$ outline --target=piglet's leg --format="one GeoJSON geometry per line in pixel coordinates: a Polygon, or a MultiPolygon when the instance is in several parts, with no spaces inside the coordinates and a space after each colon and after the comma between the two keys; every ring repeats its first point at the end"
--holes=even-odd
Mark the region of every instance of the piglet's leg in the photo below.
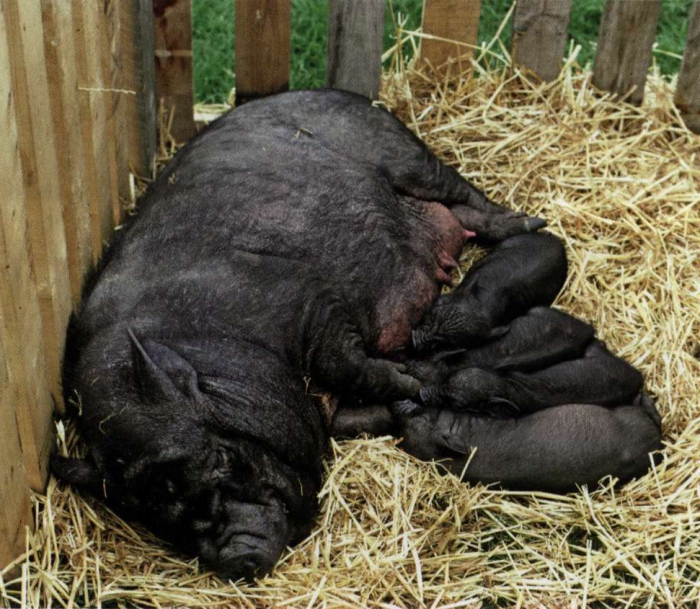
{"type": "Polygon", "coordinates": [[[646,398],[633,405],[611,409],[588,405],[569,405],[548,409],[525,417],[509,419],[494,419],[442,410],[427,410],[423,414],[403,419],[398,434],[404,439],[401,445],[408,453],[425,460],[440,460],[447,470],[470,482],[497,483],[508,489],[554,492],[574,491],[577,485],[595,486],[604,476],[613,476],[623,482],[645,474],[650,465],[649,453],[661,449],[661,436],[658,413],[650,399],[646,398]]]}

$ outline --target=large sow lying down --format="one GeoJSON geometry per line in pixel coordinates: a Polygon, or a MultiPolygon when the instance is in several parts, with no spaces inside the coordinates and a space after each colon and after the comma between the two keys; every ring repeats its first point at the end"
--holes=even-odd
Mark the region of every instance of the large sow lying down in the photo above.
{"type": "Polygon", "coordinates": [[[79,426],[90,450],[86,460],[55,460],[54,469],[64,479],[92,490],[121,512],[138,518],[184,550],[197,553],[224,576],[249,578],[270,571],[285,547],[306,536],[313,522],[331,411],[309,389],[308,381],[330,393],[348,392],[380,404],[417,396],[421,384],[387,357],[410,344],[411,331],[437,295],[471,230],[488,242],[540,228],[545,222],[497,207],[437,158],[392,115],[354,94],[331,91],[289,93],[249,103],[212,124],[188,144],[159,176],[89,282],[82,305],[70,324],[64,368],[65,396],[79,405],[79,426]]]}

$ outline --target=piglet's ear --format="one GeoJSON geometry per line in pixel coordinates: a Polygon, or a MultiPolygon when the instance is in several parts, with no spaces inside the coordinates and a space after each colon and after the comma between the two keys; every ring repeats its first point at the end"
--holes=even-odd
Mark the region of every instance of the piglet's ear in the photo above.
{"type": "Polygon", "coordinates": [[[193,398],[199,394],[197,372],[183,357],[173,350],[151,339],[140,341],[129,328],[129,335],[132,347],[135,382],[141,397],[146,400],[154,402],[161,400],[171,401],[182,397],[193,398]]]}

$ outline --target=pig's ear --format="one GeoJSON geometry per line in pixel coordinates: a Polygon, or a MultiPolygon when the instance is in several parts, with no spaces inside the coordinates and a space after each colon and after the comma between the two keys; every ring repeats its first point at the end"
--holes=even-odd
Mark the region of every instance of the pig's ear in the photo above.
{"type": "Polygon", "coordinates": [[[150,401],[171,400],[184,396],[193,398],[199,395],[197,372],[186,360],[173,350],[151,339],[140,341],[129,328],[136,385],[142,398],[150,401]]]}

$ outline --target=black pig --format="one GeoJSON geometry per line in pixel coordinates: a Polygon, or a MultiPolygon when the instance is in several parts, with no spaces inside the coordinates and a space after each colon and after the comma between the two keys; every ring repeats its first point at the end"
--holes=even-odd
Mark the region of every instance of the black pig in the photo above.
{"type": "MultiPolygon", "coordinates": [[[[554,364],[582,356],[587,346],[593,338],[595,330],[592,326],[565,313],[549,307],[536,307],[511,322],[507,333],[501,337],[478,346],[437,354],[432,357],[448,364],[450,369],[476,367],[484,369],[493,369],[501,372],[516,370],[525,372],[541,369],[554,364]]],[[[430,381],[414,374],[420,380],[426,382],[430,381]]]]}
{"type": "Polygon", "coordinates": [[[450,472],[470,482],[497,483],[508,489],[563,493],[575,490],[576,485],[593,485],[606,476],[615,477],[622,483],[645,474],[650,466],[650,453],[661,449],[661,418],[650,396],[641,393],[631,405],[610,408],[581,404],[562,405],[517,418],[500,419],[444,410],[429,409],[419,415],[401,418],[396,434],[403,439],[402,448],[420,459],[437,460],[450,472]]]}
{"type": "Polygon", "coordinates": [[[489,371],[476,368],[463,368],[450,375],[442,385],[423,387],[419,393],[423,404],[434,407],[485,413],[493,406],[510,408],[511,413],[528,413],[554,406],[573,403],[596,404],[602,406],[613,406],[630,403],[642,388],[643,380],[641,373],[624,360],[611,354],[600,340],[594,340],[587,347],[583,357],[566,361],[529,373],[516,371],[506,372],[489,371]]]}
{"type": "Polygon", "coordinates": [[[90,450],[87,461],[55,461],[56,474],[93,490],[119,509],[137,517],[186,550],[196,552],[223,576],[251,578],[271,570],[283,548],[305,536],[313,522],[321,476],[321,459],[328,438],[328,402],[316,398],[307,381],[329,392],[344,391],[376,401],[415,397],[421,384],[386,356],[408,345],[411,329],[431,304],[471,231],[448,208],[456,206],[479,227],[482,239],[498,239],[539,228],[544,222],[497,206],[440,161],[391,114],[348,92],[291,92],[246,104],[212,124],[183,148],[156,180],[88,283],[82,305],[70,324],[64,367],[64,392],[80,404],[79,426],[90,450]]]}
{"type": "Polygon", "coordinates": [[[333,435],[341,438],[356,437],[363,433],[374,435],[392,434],[403,439],[400,447],[417,458],[437,461],[450,472],[468,482],[497,483],[507,489],[564,493],[573,491],[577,485],[593,485],[606,476],[616,477],[622,483],[645,474],[650,465],[649,453],[661,449],[661,418],[651,398],[645,394],[639,394],[631,406],[606,407],[578,404],[561,405],[518,418],[494,418],[447,410],[427,409],[418,415],[398,416],[389,407],[339,408],[333,421],[333,435]]]}
{"type": "Polygon", "coordinates": [[[560,241],[549,233],[512,236],[496,246],[469,269],[459,286],[451,293],[440,297],[432,308],[412,334],[413,347],[418,351],[423,351],[443,345],[470,346],[498,336],[506,332],[508,327],[502,326],[534,307],[551,305],[566,280],[567,263],[564,249],[560,241]]]}

